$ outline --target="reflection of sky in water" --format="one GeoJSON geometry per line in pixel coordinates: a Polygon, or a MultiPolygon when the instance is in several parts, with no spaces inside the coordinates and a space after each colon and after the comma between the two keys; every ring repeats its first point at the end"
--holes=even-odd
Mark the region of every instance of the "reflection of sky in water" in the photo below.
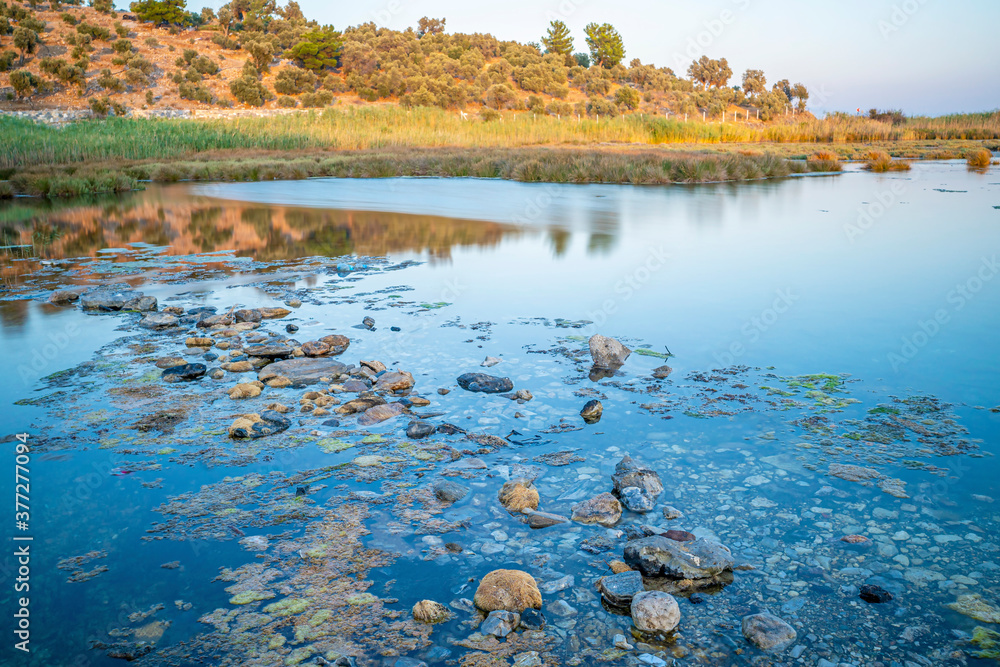
{"type": "MultiPolygon", "coordinates": [[[[456,373],[475,369],[485,354],[504,354],[504,371],[539,397],[523,409],[541,411],[547,424],[579,409],[562,380],[568,369],[545,355],[528,355],[524,347],[551,348],[560,336],[605,333],[673,352],[674,378],[731,362],[774,368],[778,374],[847,372],[865,381],[854,391],[859,397],[926,392],[960,405],[958,415],[987,451],[995,451],[998,415],[970,407],[1000,405],[994,382],[1000,359],[993,348],[1000,319],[1000,280],[989,280],[959,308],[952,289],[974,278],[999,249],[997,185],[957,164],[919,164],[909,175],[882,177],[858,173],[766,183],[671,188],[531,185],[489,181],[326,181],[178,186],[135,195],[137,207],[153,201],[166,209],[157,244],[170,244],[174,217],[201,239],[214,230],[203,218],[224,219],[247,200],[256,204],[231,215],[235,229],[252,229],[277,256],[300,249],[386,247],[393,262],[435,256],[434,262],[338,284],[363,293],[407,284],[406,300],[453,304],[415,319],[393,310],[366,311],[363,303],[305,308],[294,315],[305,339],[329,325],[355,338],[348,357],[383,359],[414,371],[423,394],[452,381],[456,373]],[[911,360],[894,371],[888,357],[942,308],[949,318],[911,360]],[[881,196],[895,198],[882,216],[852,242],[845,230],[881,196]],[[531,317],[597,320],[599,326],[565,330],[509,323],[531,317]],[[495,321],[490,340],[463,345],[473,332],[439,327],[458,316],[465,323],[495,321]],[[380,323],[377,332],[360,335],[348,328],[369,313],[380,323]],[[333,245],[323,233],[327,223],[342,226],[333,245]],[[404,327],[402,339],[387,330],[390,323],[404,327]]],[[[36,461],[38,498],[49,498],[38,515],[49,540],[38,561],[40,610],[59,620],[63,596],[88,594],[82,611],[101,621],[89,624],[67,621],[73,648],[115,626],[120,602],[134,612],[163,601],[171,642],[206,628],[194,620],[229,597],[215,584],[205,587],[221,566],[236,567],[248,559],[234,544],[199,546],[138,540],[150,524],[163,518],[150,509],[167,496],[198,489],[233,470],[165,468],[163,489],[143,489],[134,478],[91,474],[129,461],[111,451],[94,450],[36,461]],[[66,585],[55,561],[93,548],[105,544],[111,571],[89,583],[66,585]],[[170,613],[174,598],[198,603],[190,615],[170,613]],[[159,570],[160,563],[181,559],[182,570],[159,570]]],[[[1,390],[4,432],[45,430],[45,410],[10,405],[30,393],[39,377],[93,359],[95,349],[122,336],[118,317],[90,317],[28,300],[0,303],[0,348],[9,371],[43,360],[26,374],[10,373],[1,390]]],[[[587,430],[562,441],[595,453],[626,439],[652,457],[663,451],[652,446],[695,438],[692,446],[710,454],[670,458],[678,480],[708,468],[739,467],[746,435],[781,428],[782,418],[764,415],[729,420],[665,421],[625,404],[606,413],[599,436],[587,430]]],[[[219,306],[271,303],[248,274],[200,285],[162,284],[141,286],[166,304],[173,295],[197,292],[184,300],[219,306]]],[[[997,494],[993,460],[979,459],[987,464],[962,469],[962,483],[979,493],[997,494]]],[[[455,394],[449,419],[505,419],[511,415],[483,413],[483,403],[455,394]]],[[[75,244],[79,255],[95,255],[103,238],[121,239],[122,229],[105,230],[75,244]]],[[[549,471],[544,498],[560,492],[575,478],[571,469],[549,471]]],[[[443,577],[450,591],[482,572],[456,568],[443,577]]],[[[416,577],[413,589],[396,596],[432,595],[438,582],[416,577]]],[[[311,450],[293,458],[293,469],[322,465],[324,459],[311,450]]],[[[258,241],[220,234],[205,251],[258,241]]],[[[663,361],[633,356],[629,364],[639,376],[663,361]]],[[[47,220],[72,229],[74,209],[60,209],[47,220]]],[[[821,502],[780,491],[770,498],[788,504],[821,502]]],[[[386,575],[402,579],[415,566],[405,559],[386,575]]],[[[593,483],[607,478],[614,457],[607,457],[593,483]]],[[[928,478],[924,473],[896,472],[916,485],[928,478]]],[[[421,537],[382,535],[406,547],[421,537]]],[[[298,286],[325,286],[327,278],[313,276],[298,286]]],[[[134,227],[140,231],[157,227],[154,217],[134,227]]],[[[807,526],[787,540],[810,539],[807,526]]],[[[946,495],[962,497],[952,484],[946,495]]],[[[728,594],[742,596],[739,583],[728,594]]],[[[101,665],[100,653],[86,652],[101,665]]]]}

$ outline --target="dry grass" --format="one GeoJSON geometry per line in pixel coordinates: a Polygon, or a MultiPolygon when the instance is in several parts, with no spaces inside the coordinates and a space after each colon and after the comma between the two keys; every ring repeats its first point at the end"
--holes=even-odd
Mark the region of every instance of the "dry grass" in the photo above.
{"type": "Polygon", "coordinates": [[[871,150],[866,157],[865,169],[875,172],[904,171],[908,171],[912,168],[910,162],[906,160],[894,160],[886,151],[880,150],[871,150]]]}
{"type": "Polygon", "coordinates": [[[827,149],[823,149],[816,152],[808,157],[808,162],[818,170],[829,172],[840,171],[843,169],[840,163],[840,156],[835,152],[827,149]]]}
{"type": "Polygon", "coordinates": [[[972,168],[984,169],[989,167],[992,161],[992,154],[987,148],[980,148],[968,152],[966,156],[966,160],[969,167],[972,168]]]}

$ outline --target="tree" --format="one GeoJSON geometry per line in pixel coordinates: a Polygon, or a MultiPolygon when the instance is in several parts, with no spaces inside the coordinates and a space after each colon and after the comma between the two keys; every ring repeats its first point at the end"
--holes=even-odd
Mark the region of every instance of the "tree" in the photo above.
{"type": "Polygon", "coordinates": [[[201,22],[204,24],[210,23],[212,21],[216,19],[216,15],[213,9],[209,7],[203,7],[200,13],[201,22]]]}
{"type": "Polygon", "coordinates": [[[542,37],[541,41],[548,52],[557,54],[567,57],[571,57],[573,52],[574,42],[569,29],[564,22],[557,20],[553,20],[550,24],[546,36],[542,37]]]}
{"type": "Polygon", "coordinates": [[[782,93],[789,102],[793,96],[791,84],[788,79],[783,79],[772,85],[772,91],[782,93]]]}
{"type": "Polygon", "coordinates": [[[241,76],[230,82],[230,91],[239,102],[252,106],[262,106],[267,100],[269,96],[269,92],[260,82],[257,77],[256,71],[249,59],[245,64],[241,76]]]}
{"type": "Polygon", "coordinates": [[[141,0],[130,4],[130,9],[141,21],[149,21],[157,24],[166,23],[184,25],[190,18],[186,10],[186,0],[141,0]]]}
{"type": "Polygon", "coordinates": [[[727,84],[732,75],[732,71],[725,58],[717,59],[711,59],[704,55],[696,61],[693,61],[688,70],[688,75],[693,80],[701,84],[703,88],[711,85],[717,88],[721,88],[727,84]]]}
{"type": "Polygon", "coordinates": [[[331,26],[324,27],[304,33],[299,41],[284,53],[285,57],[291,59],[307,69],[315,71],[320,71],[326,68],[334,68],[338,65],[342,47],[342,35],[331,26]]]}
{"type": "Polygon", "coordinates": [[[13,45],[21,52],[20,63],[23,66],[26,54],[34,52],[36,45],[40,42],[38,34],[34,31],[20,26],[14,29],[13,38],[13,45]]]}
{"type": "Polygon", "coordinates": [[[581,67],[585,68],[589,68],[591,65],[591,59],[589,54],[580,52],[573,54],[573,58],[575,59],[577,64],[581,67]]]}
{"type": "Polygon", "coordinates": [[[623,41],[620,35],[610,23],[601,24],[591,23],[585,27],[586,41],[590,51],[591,58],[596,65],[609,69],[621,63],[625,56],[625,51],[623,41]]]}
{"type": "Polygon", "coordinates": [[[30,96],[33,91],[37,90],[41,82],[38,77],[26,70],[20,69],[11,73],[9,78],[10,84],[14,89],[15,93],[18,98],[23,99],[30,96]]]}
{"type": "Polygon", "coordinates": [[[418,22],[417,37],[421,38],[426,35],[435,35],[443,33],[445,29],[446,19],[434,19],[427,17],[423,17],[418,22]]]}
{"type": "Polygon", "coordinates": [[[615,92],[615,102],[620,106],[632,110],[636,109],[640,103],[640,95],[637,90],[629,86],[622,86],[615,92]]]}
{"type": "Polygon", "coordinates": [[[112,0],[91,0],[91,6],[100,13],[109,14],[113,14],[115,12],[112,0]]]}
{"type": "Polygon", "coordinates": [[[267,72],[274,57],[274,47],[271,42],[264,39],[256,39],[243,42],[242,48],[248,53],[257,69],[262,72],[267,72]]]}
{"type": "Polygon", "coordinates": [[[809,93],[806,87],[801,83],[796,83],[791,88],[791,97],[798,98],[797,111],[805,111],[806,107],[806,103],[809,98],[809,93]]]}
{"type": "Polygon", "coordinates": [[[759,96],[766,92],[766,79],[763,70],[747,69],[743,75],[742,80],[743,91],[748,95],[753,96],[759,96]]]}

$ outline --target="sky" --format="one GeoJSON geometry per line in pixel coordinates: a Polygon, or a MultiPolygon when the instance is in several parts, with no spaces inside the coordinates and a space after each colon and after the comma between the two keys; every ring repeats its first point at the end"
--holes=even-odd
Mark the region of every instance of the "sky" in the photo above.
{"type": "MultiPolygon", "coordinates": [[[[1000,3],[995,0],[840,0],[836,2],[777,0],[623,0],[616,2],[592,0],[508,0],[490,3],[453,0],[357,0],[347,3],[312,0],[298,0],[306,16],[341,29],[369,21],[393,29],[406,29],[424,16],[447,19],[447,32],[489,32],[501,39],[538,42],[552,19],[562,20],[571,28],[578,52],[586,50],[582,27],[591,22],[612,23],[625,39],[626,63],[635,57],[658,66],[670,66],[683,77],[691,60],[704,55],[727,58],[735,76],[729,85],[739,84],[742,72],[749,68],[764,70],[769,83],[785,78],[805,84],[811,92],[810,109],[817,112],[866,110],[870,108],[900,108],[910,115],[993,110],[1000,108],[1000,41],[995,34],[1000,18],[1000,3]]],[[[189,8],[220,7],[222,1],[189,2],[189,8]]]]}

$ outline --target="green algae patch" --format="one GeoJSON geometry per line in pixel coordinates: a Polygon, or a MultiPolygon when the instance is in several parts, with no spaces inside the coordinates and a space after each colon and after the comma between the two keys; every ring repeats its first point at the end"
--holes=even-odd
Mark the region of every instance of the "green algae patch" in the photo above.
{"type": "Polygon", "coordinates": [[[369,593],[356,593],[347,598],[347,603],[352,606],[358,606],[367,605],[375,603],[378,599],[377,597],[369,593]]]}
{"type": "Polygon", "coordinates": [[[287,598],[282,600],[268,605],[263,609],[264,613],[276,616],[290,616],[300,614],[304,612],[309,608],[310,600],[295,598],[287,598]]]}
{"type": "Polygon", "coordinates": [[[330,619],[332,615],[332,611],[328,609],[324,609],[315,613],[308,621],[309,626],[314,627],[314,628],[324,623],[330,619]]]}
{"type": "Polygon", "coordinates": [[[373,434],[364,437],[361,441],[362,444],[378,444],[384,442],[383,435],[373,434]]]}
{"type": "Polygon", "coordinates": [[[665,360],[670,358],[672,355],[669,353],[663,353],[652,350],[648,348],[638,348],[632,351],[638,355],[657,358],[665,360]]]}
{"type": "Polygon", "coordinates": [[[179,451],[175,448],[171,447],[165,447],[157,451],[157,455],[169,455],[179,451]]]}
{"type": "Polygon", "coordinates": [[[236,605],[244,605],[263,600],[272,599],[275,597],[274,593],[264,591],[250,590],[235,595],[230,599],[230,603],[236,605]]]}
{"type": "Polygon", "coordinates": [[[354,444],[337,439],[328,438],[317,441],[316,444],[322,452],[329,454],[333,454],[342,452],[354,446],[354,444]]]}
{"type": "Polygon", "coordinates": [[[971,653],[975,658],[1000,660],[1000,633],[977,625],[974,630],[972,639],[969,641],[981,650],[971,653]]]}
{"type": "Polygon", "coordinates": [[[956,601],[945,606],[957,612],[983,622],[994,623],[1000,624],[1000,609],[983,600],[981,595],[977,594],[960,595],[956,601]]]}

